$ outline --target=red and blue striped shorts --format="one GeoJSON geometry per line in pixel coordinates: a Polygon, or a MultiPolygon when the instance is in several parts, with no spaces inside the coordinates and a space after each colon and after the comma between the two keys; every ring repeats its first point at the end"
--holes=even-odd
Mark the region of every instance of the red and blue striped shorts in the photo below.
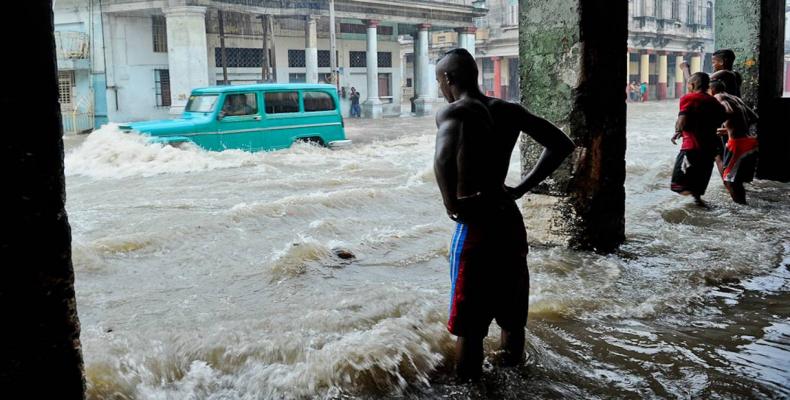
{"type": "Polygon", "coordinates": [[[521,215],[515,203],[512,212],[482,221],[466,223],[458,223],[450,248],[450,263],[451,287],[448,329],[454,335],[463,337],[470,336],[482,337],[487,335],[488,327],[494,319],[502,329],[510,331],[526,327],[528,304],[529,278],[526,258],[528,251],[526,232],[521,215]]]}

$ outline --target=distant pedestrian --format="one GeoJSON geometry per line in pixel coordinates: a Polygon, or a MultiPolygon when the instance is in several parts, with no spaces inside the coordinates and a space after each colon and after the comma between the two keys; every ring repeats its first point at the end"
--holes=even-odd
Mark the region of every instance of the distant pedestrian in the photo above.
{"type": "Polygon", "coordinates": [[[708,74],[699,72],[691,75],[688,81],[687,86],[689,93],[680,99],[680,108],[674,135],[671,140],[674,145],[677,139],[682,137],[682,145],[677,157],[672,176],[671,185],[671,190],[683,195],[692,195],[696,203],[701,206],[706,206],[701,197],[705,192],[708,186],[716,154],[721,148],[721,143],[717,136],[717,130],[725,120],[725,109],[714,97],[708,94],[710,80],[708,74]]]}
{"type": "Polygon", "coordinates": [[[641,101],[645,103],[648,99],[648,86],[647,82],[643,82],[640,86],[640,93],[641,101]]]}
{"type": "Polygon", "coordinates": [[[636,81],[632,81],[630,85],[631,99],[631,101],[636,102],[638,102],[640,98],[641,94],[640,87],[637,83],[636,81]]]}
{"type": "Polygon", "coordinates": [[[351,87],[351,92],[349,97],[351,102],[350,115],[353,119],[355,117],[357,118],[361,118],[360,99],[360,93],[356,91],[355,87],[351,87]]]}

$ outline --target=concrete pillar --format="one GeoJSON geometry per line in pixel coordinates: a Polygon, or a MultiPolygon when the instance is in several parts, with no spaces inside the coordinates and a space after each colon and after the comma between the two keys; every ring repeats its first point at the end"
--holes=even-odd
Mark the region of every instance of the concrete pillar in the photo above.
{"type": "Polygon", "coordinates": [[[462,34],[462,32],[461,28],[456,28],[455,30],[457,33],[457,48],[466,48],[466,41],[467,37],[466,36],[462,34]]]}
{"type": "Polygon", "coordinates": [[[431,24],[420,24],[418,27],[417,38],[415,44],[415,81],[420,83],[416,86],[417,92],[416,91],[415,107],[416,115],[426,115],[431,114],[433,98],[430,94],[431,88],[431,79],[435,80],[435,76],[431,76],[428,47],[428,35],[431,24]]]}
{"type": "Polygon", "coordinates": [[[649,97],[650,89],[649,71],[650,73],[650,54],[648,50],[644,50],[640,56],[640,80],[639,84],[644,83],[642,82],[647,82],[648,86],[647,85],[648,89],[644,96],[645,101],[649,97]]]}
{"type": "Polygon", "coordinates": [[[306,79],[306,83],[318,83],[318,60],[317,37],[317,31],[316,27],[317,23],[317,17],[307,16],[305,22],[305,57],[306,79]]]}
{"type": "Polygon", "coordinates": [[[630,50],[625,52],[625,81],[626,85],[630,85],[631,83],[631,52],[630,50]]]}
{"type": "Polygon", "coordinates": [[[205,20],[206,7],[188,6],[179,6],[163,9],[166,18],[168,49],[168,57],[171,92],[171,114],[180,114],[184,109],[191,91],[195,88],[208,86],[208,59],[205,20]]]}
{"type": "Polygon", "coordinates": [[[790,92],[790,62],[786,62],[785,65],[785,71],[784,88],[784,92],[790,92]]]}
{"type": "Polygon", "coordinates": [[[365,94],[367,97],[362,106],[362,113],[364,118],[381,118],[382,114],[382,104],[379,97],[377,53],[377,27],[380,21],[376,20],[368,20],[367,23],[366,72],[367,76],[367,89],[365,94]]]}
{"type": "Polygon", "coordinates": [[[660,52],[658,55],[658,76],[657,97],[659,100],[663,100],[667,98],[667,92],[668,70],[668,59],[667,52],[660,52]]]}
{"type": "Polygon", "coordinates": [[[685,83],[685,79],[681,64],[684,63],[684,57],[683,53],[676,54],[675,77],[675,97],[678,98],[682,97],[685,93],[686,86],[685,83]]]}
{"type": "MultiPolygon", "coordinates": [[[[66,199],[61,118],[58,100],[58,83],[51,1],[28,1],[15,4],[16,9],[27,25],[24,40],[8,41],[6,49],[13,54],[26,54],[24,73],[35,78],[35,90],[31,90],[28,79],[9,79],[0,95],[1,104],[35,104],[35,107],[14,107],[14,118],[6,119],[4,129],[8,132],[23,132],[35,124],[36,135],[17,134],[5,141],[0,149],[3,170],[2,223],[0,227],[0,263],[3,267],[0,282],[0,310],[3,322],[0,338],[3,347],[0,359],[0,385],[4,398],[49,399],[85,399],[85,385],[80,339],[80,327],[75,296],[71,246],[71,232],[65,205],[66,199]]],[[[14,29],[10,23],[4,27],[5,36],[11,35],[14,29]]]]}
{"type": "Polygon", "coordinates": [[[701,72],[702,70],[702,57],[700,53],[693,53],[691,57],[690,64],[691,73],[701,72]]]}
{"type": "Polygon", "coordinates": [[[786,118],[790,113],[790,100],[782,98],[782,89],[781,80],[784,46],[782,40],[785,36],[784,31],[785,0],[716,0],[715,5],[715,48],[720,49],[727,48],[736,50],[736,59],[734,67],[743,77],[741,92],[744,101],[755,108],[760,117],[758,128],[759,132],[760,158],[758,165],[757,176],[762,179],[790,180],[790,168],[787,168],[787,156],[790,152],[790,138],[787,127],[786,118]]]}
{"type": "MultiPolygon", "coordinates": [[[[628,0],[535,0],[522,9],[520,21],[520,44],[521,64],[530,66],[522,70],[523,99],[532,112],[556,124],[576,142],[578,149],[552,176],[548,181],[532,191],[526,198],[523,207],[531,238],[538,242],[605,251],[612,251],[624,240],[626,107],[622,84],[626,71],[621,55],[627,50],[628,24],[628,0]]],[[[524,173],[528,172],[540,157],[543,148],[530,139],[522,142],[522,167],[524,173]]]]}
{"type": "Polygon", "coordinates": [[[475,34],[477,29],[476,27],[466,27],[462,28],[457,28],[455,32],[458,32],[458,47],[466,49],[474,58],[476,49],[476,38],[475,34]]]}
{"type": "Polygon", "coordinates": [[[491,59],[493,63],[494,69],[494,80],[493,85],[494,97],[498,98],[502,98],[501,77],[502,77],[501,70],[501,63],[502,57],[492,57],[491,59]]]}

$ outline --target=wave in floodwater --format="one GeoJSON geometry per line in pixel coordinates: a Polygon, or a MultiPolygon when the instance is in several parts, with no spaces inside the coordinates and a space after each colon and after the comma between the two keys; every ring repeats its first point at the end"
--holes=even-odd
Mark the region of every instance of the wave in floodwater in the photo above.
{"type": "MultiPolygon", "coordinates": [[[[452,382],[453,339],[445,330],[449,286],[447,254],[454,224],[445,217],[432,169],[434,121],[405,117],[381,126],[365,121],[348,121],[349,133],[391,130],[393,134],[337,151],[306,145],[271,153],[207,152],[197,148],[161,147],[107,125],[67,150],[68,209],[73,231],[76,284],[90,399],[166,399],[417,398],[777,398],[790,396],[787,361],[790,357],[790,207],[786,184],[758,181],[747,187],[749,207],[732,204],[721,183],[713,179],[705,198],[713,207],[705,211],[667,189],[676,148],[669,142],[677,104],[630,105],[627,164],[627,241],[617,254],[603,255],[532,244],[529,260],[531,283],[527,365],[513,370],[494,367],[499,329],[493,325],[486,343],[486,374],[481,386],[458,385],[452,382]]],[[[519,177],[519,157],[514,153],[508,180],[513,184],[519,177]]]]}

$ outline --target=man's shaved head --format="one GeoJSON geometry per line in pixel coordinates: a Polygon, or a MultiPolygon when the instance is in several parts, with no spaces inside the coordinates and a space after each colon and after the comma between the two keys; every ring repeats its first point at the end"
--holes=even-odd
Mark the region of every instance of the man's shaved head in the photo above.
{"type": "Polygon", "coordinates": [[[702,72],[698,72],[691,75],[688,81],[694,91],[707,91],[710,83],[710,79],[707,73],[702,72]]]}
{"type": "Polygon", "coordinates": [[[727,91],[727,87],[725,83],[719,80],[712,80],[709,85],[712,92],[712,94],[726,93],[727,91]]]}
{"type": "Polygon", "coordinates": [[[474,58],[465,48],[456,48],[445,53],[438,63],[436,69],[438,77],[445,75],[449,80],[450,85],[457,86],[463,88],[469,88],[477,85],[478,75],[478,68],[474,58]]]}
{"type": "Polygon", "coordinates": [[[732,70],[736,57],[734,51],[731,49],[722,49],[715,51],[711,56],[721,59],[724,65],[725,69],[732,70]]]}

